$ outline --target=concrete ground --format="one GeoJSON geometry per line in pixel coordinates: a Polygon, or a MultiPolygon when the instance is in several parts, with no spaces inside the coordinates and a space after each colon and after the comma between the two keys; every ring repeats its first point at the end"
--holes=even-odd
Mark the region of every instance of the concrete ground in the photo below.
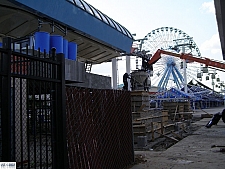
{"type": "MultiPolygon", "coordinates": [[[[201,127],[191,135],[186,137],[171,147],[164,151],[135,151],[135,157],[139,159],[139,163],[131,167],[130,169],[191,169],[225,169],[225,152],[221,152],[221,148],[217,147],[213,148],[210,146],[214,145],[225,146],[225,124],[221,119],[217,125],[214,125],[210,128],[206,128],[205,126],[211,118],[204,118],[192,124],[193,125],[198,125],[201,127]]],[[[194,111],[194,117],[199,117],[206,112],[212,114],[216,113],[223,110],[223,106],[218,108],[199,110],[194,111]]]]}

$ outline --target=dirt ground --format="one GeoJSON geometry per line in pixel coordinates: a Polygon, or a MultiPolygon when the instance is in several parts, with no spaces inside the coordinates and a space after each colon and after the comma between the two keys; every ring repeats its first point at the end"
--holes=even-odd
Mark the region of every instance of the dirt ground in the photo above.
{"type": "Polygon", "coordinates": [[[201,119],[199,118],[201,114],[205,114],[204,110],[205,111],[211,114],[214,114],[224,109],[220,107],[212,109],[198,110],[194,112],[194,119],[200,119],[191,123],[191,128],[189,133],[181,140],[177,143],[167,139],[163,138],[154,145],[144,151],[135,151],[135,164],[128,169],[182,169],[225,169],[225,153],[223,147],[213,147],[213,145],[222,146],[225,148],[225,124],[221,119],[218,124],[219,125],[214,125],[210,128],[204,127],[211,118],[205,118],[201,119]]]}

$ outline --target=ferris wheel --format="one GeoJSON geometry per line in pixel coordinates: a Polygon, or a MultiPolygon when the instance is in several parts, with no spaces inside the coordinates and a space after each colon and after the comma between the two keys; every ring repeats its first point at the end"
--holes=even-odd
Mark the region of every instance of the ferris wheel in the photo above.
{"type": "MultiPolygon", "coordinates": [[[[190,36],[181,30],[171,27],[163,27],[153,30],[144,37],[141,41],[140,47],[140,51],[144,51],[148,54],[152,55],[159,49],[169,51],[175,53],[189,53],[195,56],[201,57],[200,51],[196,44],[190,36]]],[[[167,55],[161,55],[161,59],[153,65],[153,73],[151,79],[152,86],[156,86],[160,89],[167,89],[171,87],[175,87],[181,89],[184,83],[184,72],[186,75],[187,83],[191,80],[197,76],[198,71],[200,71],[200,64],[195,62],[185,64],[186,68],[184,69],[183,65],[183,60],[179,58],[167,55]]]]}

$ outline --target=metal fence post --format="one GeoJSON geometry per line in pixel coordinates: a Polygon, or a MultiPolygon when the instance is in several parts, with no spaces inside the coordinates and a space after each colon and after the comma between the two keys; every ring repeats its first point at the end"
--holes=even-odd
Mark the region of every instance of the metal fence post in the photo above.
{"type": "Polygon", "coordinates": [[[56,59],[56,60],[60,61],[60,67],[61,68],[57,69],[57,77],[60,81],[60,83],[57,83],[56,86],[55,94],[56,96],[55,104],[56,102],[55,109],[56,107],[55,116],[55,142],[55,149],[54,153],[55,153],[54,157],[56,168],[68,168],[68,154],[67,150],[66,127],[66,106],[65,87],[65,59],[63,54],[57,54],[56,59]]]}
{"type": "Polygon", "coordinates": [[[11,38],[3,38],[3,48],[7,50],[7,54],[4,53],[3,56],[3,71],[5,75],[5,76],[2,77],[2,86],[1,90],[2,94],[1,114],[2,140],[2,161],[6,162],[13,161],[13,153],[12,146],[13,142],[12,137],[11,116],[11,69],[11,62],[10,64],[11,58],[11,38]]]}

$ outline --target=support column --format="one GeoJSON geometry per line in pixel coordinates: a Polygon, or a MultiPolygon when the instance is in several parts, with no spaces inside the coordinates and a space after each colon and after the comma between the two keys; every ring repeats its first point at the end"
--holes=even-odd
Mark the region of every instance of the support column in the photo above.
{"type": "MultiPolygon", "coordinates": [[[[184,90],[186,94],[187,92],[187,77],[186,70],[187,64],[185,59],[183,59],[183,63],[184,75],[184,90]]],[[[182,49],[182,53],[185,53],[185,46],[183,46],[182,49]]]]}
{"type": "Polygon", "coordinates": [[[117,58],[113,58],[112,61],[112,87],[113,89],[117,89],[117,58]]]}
{"type": "MultiPolygon", "coordinates": [[[[131,70],[130,69],[130,56],[126,56],[126,73],[130,74],[131,70]]],[[[132,89],[131,88],[131,84],[129,78],[128,80],[128,90],[132,89]]]]}

